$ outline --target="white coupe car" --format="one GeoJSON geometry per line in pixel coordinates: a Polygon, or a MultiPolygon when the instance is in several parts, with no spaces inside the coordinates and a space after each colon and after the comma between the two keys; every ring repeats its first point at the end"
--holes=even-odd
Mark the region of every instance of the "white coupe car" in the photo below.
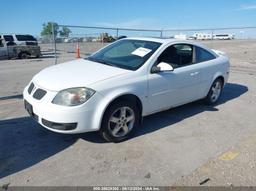
{"type": "Polygon", "coordinates": [[[229,59],[222,52],[209,49],[201,44],[195,42],[170,39],[146,38],[126,38],[117,41],[101,49],[89,57],[84,59],[80,59],[49,67],[36,74],[23,93],[24,97],[25,107],[29,114],[39,123],[47,129],[60,133],[72,134],[93,131],[99,131],[103,138],[109,141],[118,142],[127,139],[141,123],[143,117],[151,114],[201,99],[205,99],[208,104],[215,104],[218,100],[229,75],[229,59]]]}

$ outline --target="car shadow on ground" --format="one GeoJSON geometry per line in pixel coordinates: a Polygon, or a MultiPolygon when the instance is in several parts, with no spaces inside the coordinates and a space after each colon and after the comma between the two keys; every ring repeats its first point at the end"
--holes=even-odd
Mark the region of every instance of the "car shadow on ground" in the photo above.
{"type": "Polygon", "coordinates": [[[136,137],[144,135],[148,133],[152,132],[179,122],[192,116],[194,116],[202,112],[206,111],[210,111],[214,112],[218,110],[217,106],[220,105],[237,98],[248,91],[248,89],[246,86],[232,83],[227,83],[219,100],[217,104],[215,105],[206,105],[204,101],[205,100],[201,100],[194,102],[178,107],[174,108],[148,116],[144,118],[142,127],[135,133],[134,137],[136,137]]]}
{"type": "Polygon", "coordinates": [[[0,101],[10,100],[11,99],[23,99],[23,95],[21,94],[16,94],[18,95],[14,95],[8,96],[0,97],[0,101]]]}
{"type": "MultiPolygon", "coordinates": [[[[210,111],[214,112],[218,110],[217,106],[220,105],[237,98],[242,95],[248,91],[248,89],[246,86],[232,83],[227,83],[224,89],[221,97],[217,104],[213,106],[206,105],[203,100],[201,100],[194,102],[175,108],[174,108],[154,114],[151,115],[144,118],[142,124],[140,128],[136,130],[135,134],[131,137],[131,139],[137,137],[142,136],[146,134],[151,133],[158,130],[179,122],[192,116],[194,116],[202,112],[206,111],[210,111]]],[[[98,143],[99,140],[87,133],[81,136],[84,140],[98,143]]]]}
{"type": "Polygon", "coordinates": [[[79,137],[79,135],[66,135],[54,133],[43,128],[35,122],[29,117],[22,117],[14,119],[6,120],[1,120],[0,123],[0,179],[6,176],[22,170],[27,168],[67,148],[71,145],[74,144],[79,137]]]}
{"type": "MultiPolygon", "coordinates": [[[[20,171],[32,166],[64,150],[75,143],[79,138],[90,142],[101,144],[99,143],[107,143],[99,137],[97,132],[74,135],[70,135],[58,134],[47,130],[41,127],[29,117],[18,118],[5,120],[0,120],[0,179],[2,178],[20,171]]],[[[192,103],[173,109],[149,116],[145,118],[142,126],[137,131],[134,136],[135,137],[141,136],[169,126],[199,113],[206,111],[218,111],[217,107],[210,106],[206,106],[200,101],[192,103]]],[[[228,83],[224,90],[218,105],[223,104],[229,101],[237,98],[248,91],[248,87],[237,84],[228,83]]]]}

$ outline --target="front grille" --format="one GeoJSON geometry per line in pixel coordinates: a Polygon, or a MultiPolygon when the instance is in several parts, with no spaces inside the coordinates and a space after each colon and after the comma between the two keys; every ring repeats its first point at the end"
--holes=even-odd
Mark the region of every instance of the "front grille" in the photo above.
{"type": "Polygon", "coordinates": [[[38,100],[41,100],[45,95],[47,92],[46,91],[39,88],[40,89],[37,89],[33,95],[33,99],[34,98],[38,100]]]}
{"type": "Polygon", "coordinates": [[[35,86],[34,87],[34,83],[31,83],[28,89],[28,93],[31,94],[31,93],[35,86]]]}

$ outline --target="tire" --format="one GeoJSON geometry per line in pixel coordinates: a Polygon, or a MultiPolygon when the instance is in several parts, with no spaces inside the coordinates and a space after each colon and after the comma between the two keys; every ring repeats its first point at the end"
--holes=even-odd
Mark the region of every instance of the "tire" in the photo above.
{"type": "Polygon", "coordinates": [[[219,78],[217,78],[213,83],[208,93],[206,98],[205,99],[207,105],[213,105],[217,103],[221,95],[223,87],[223,81],[219,78]]]}
{"type": "Polygon", "coordinates": [[[19,55],[19,58],[22,59],[28,59],[29,55],[25,52],[21,52],[19,55]]]}
{"type": "Polygon", "coordinates": [[[101,128],[99,132],[103,139],[104,139],[109,142],[119,142],[123,141],[127,139],[132,135],[139,124],[140,114],[139,110],[135,103],[130,102],[126,101],[119,101],[115,103],[114,103],[108,107],[108,108],[105,112],[102,121],[101,128]]]}

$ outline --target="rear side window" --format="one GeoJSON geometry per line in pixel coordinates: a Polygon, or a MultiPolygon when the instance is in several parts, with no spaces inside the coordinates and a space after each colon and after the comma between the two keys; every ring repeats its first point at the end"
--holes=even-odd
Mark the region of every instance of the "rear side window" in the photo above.
{"type": "Polygon", "coordinates": [[[203,62],[215,59],[216,58],[213,54],[202,48],[198,47],[196,47],[196,59],[197,63],[203,62]]]}
{"type": "Polygon", "coordinates": [[[7,41],[14,41],[14,39],[12,35],[3,35],[6,42],[7,41]]]}
{"type": "Polygon", "coordinates": [[[17,40],[20,41],[36,41],[36,39],[31,35],[16,35],[17,40]]]}

